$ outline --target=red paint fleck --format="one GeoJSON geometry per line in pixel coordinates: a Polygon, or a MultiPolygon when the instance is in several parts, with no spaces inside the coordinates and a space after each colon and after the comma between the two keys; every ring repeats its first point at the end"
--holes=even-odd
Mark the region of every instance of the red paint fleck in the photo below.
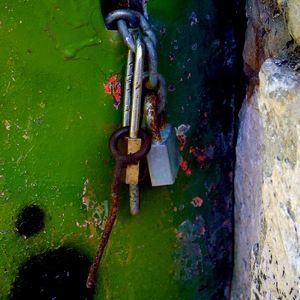
{"type": "Polygon", "coordinates": [[[184,157],[181,157],[180,164],[181,167],[183,171],[186,171],[188,168],[188,162],[187,161],[182,158],[184,157]]]}
{"type": "Polygon", "coordinates": [[[105,84],[104,85],[104,92],[106,93],[111,94],[111,83],[109,82],[105,84]]]}
{"type": "Polygon", "coordinates": [[[206,230],[205,229],[204,227],[203,227],[200,233],[200,236],[204,235],[206,230]]]}
{"type": "Polygon", "coordinates": [[[113,74],[104,85],[104,92],[113,96],[113,104],[116,109],[119,107],[121,98],[121,83],[117,81],[117,75],[115,74],[113,74]]]}
{"type": "Polygon", "coordinates": [[[215,146],[211,145],[208,146],[203,148],[199,148],[195,146],[190,147],[190,151],[189,152],[193,154],[196,157],[197,161],[200,165],[200,169],[203,169],[207,164],[214,156],[214,150],[215,146]]]}
{"type": "Polygon", "coordinates": [[[197,197],[194,197],[190,203],[195,207],[201,207],[203,203],[203,199],[199,198],[201,197],[195,196],[197,197]]]}
{"type": "Polygon", "coordinates": [[[189,168],[186,172],[187,177],[188,176],[191,176],[192,172],[189,168]]]}
{"type": "Polygon", "coordinates": [[[170,53],[169,56],[170,61],[172,61],[175,57],[176,56],[172,53],[170,53]]]}
{"type": "Polygon", "coordinates": [[[110,82],[115,82],[117,79],[117,75],[115,74],[113,74],[109,79],[110,82]]]}
{"type": "Polygon", "coordinates": [[[121,84],[119,82],[115,81],[114,84],[114,94],[113,92],[114,106],[117,110],[120,104],[121,96],[121,84]]]}
{"type": "Polygon", "coordinates": [[[193,147],[190,147],[190,151],[189,152],[193,154],[196,158],[199,163],[200,163],[204,162],[207,158],[205,154],[204,153],[205,148],[199,148],[195,146],[191,146],[193,147]]]}
{"type": "Polygon", "coordinates": [[[179,149],[181,150],[179,151],[183,151],[186,143],[186,135],[184,134],[182,135],[178,135],[177,137],[178,139],[181,143],[181,145],[179,149]]]}
{"type": "Polygon", "coordinates": [[[191,176],[192,172],[188,167],[188,162],[181,157],[180,164],[181,167],[183,171],[185,171],[187,176],[191,176]]]}

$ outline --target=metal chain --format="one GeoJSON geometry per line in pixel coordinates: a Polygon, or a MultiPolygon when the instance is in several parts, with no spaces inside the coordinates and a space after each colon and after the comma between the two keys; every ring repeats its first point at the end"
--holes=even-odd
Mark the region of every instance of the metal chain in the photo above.
{"type": "MultiPolygon", "coordinates": [[[[148,68],[148,72],[144,72],[143,79],[145,87],[149,90],[157,89],[157,104],[156,115],[160,114],[165,108],[167,89],[164,77],[158,73],[158,66],[156,49],[157,41],[155,34],[145,17],[140,13],[136,11],[120,9],[109,13],[105,20],[106,25],[109,30],[117,27],[123,39],[129,50],[128,53],[127,66],[125,80],[125,94],[124,101],[123,126],[131,126],[130,137],[135,138],[139,125],[140,113],[139,106],[137,110],[132,110],[135,106],[131,101],[135,101],[137,96],[141,96],[142,88],[140,84],[140,80],[131,79],[139,73],[144,70],[144,66],[137,65],[141,60],[137,57],[143,57],[139,51],[140,47],[145,47],[146,53],[146,61],[148,68]],[[136,56],[135,62],[134,55],[136,56]]],[[[129,184],[130,214],[135,215],[139,214],[139,188],[138,184],[129,184]]]]}
{"type": "Polygon", "coordinates": [[[142,37],[146,48],[147,61],[148,65],[148,73],[149,79],[145,84],[146,88],[151,90],[156,88],[158,83],[158,76],[163,76],[158,74],[157,67],[157,55],[156,50],[157,40],[155,34],[147,20],[142,14],[136,11],[120,9],[112,12],[106,17],[105,22],[108,29],[114,28],[116,22],[117,23],[117,27],[125,43],[130,50],[134,53],[136,52],[136,45],[134,35],[137,30],[142,37]]]}
{"type": "MultiPolygon", "coordinates": [[[[148,113],[144,115],[142,127],[148,127],[147,124],[153,120],[158,124],[157,117],[164,110],[167,91],[165,79],[157,70],[157,60],[156,47],[157,41],[154,33],[145,17],[140,13],[136,11],[120,9],[111,13],[106,17],[106,22],[107,28],[114,28],[116,22],[117,27],[129,49],[128,54],[125,81],[125,90],[123,120],[123,127],[114,132],[109,141],[109,149],[116,162],[113,173],[111,188],[111,201],[110,212],[103,231],[99,245],[88,275],[86,286],[89,288],[93,285],[102,256],[110,235],[117,215],[118,205],[119,188],[122,168],[124,168],[128,165],[138,162],[146,156],[150,150],[151,146],[151,140],[148,134],[144,129],[140,128],[140,113],[142,104],[140,100],[142,93],[143,83],[148,90],[158,89],[156,92],[149,92],[145,99],[144,110],[148,109],[148,113]],[[143,142],[141,149],[134,154],[123,155],[118,148],[118,141],[126,135],[133,138],[137,138],[139,134],[143,142]],[[148,72],[144,72],[144,63],[145,49],[147,58],[148,72]],[[150,111],[154,118],[147,118],[150,111]]],[[[132,214],[135,215],[139,213],[139,188],[136,183],[130,186],[130,209],[132,214]]],[[[159,140],[159,128],[156,131],[159,140]]],[[[154,137],[155,133],[153,130],[150,134],[154,137]]]]}

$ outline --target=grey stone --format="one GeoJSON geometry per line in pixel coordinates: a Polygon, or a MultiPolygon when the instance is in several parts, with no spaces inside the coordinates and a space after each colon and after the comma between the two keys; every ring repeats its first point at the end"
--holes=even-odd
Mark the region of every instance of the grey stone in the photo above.
{"type": "Polygon", "coordinates": [[[298,150],[300,143],[300,77],[291,70],[274,60],[269,59],[262,65],[259,75],[259,84],[255,86],[254,91],[244,102],[240,115],[240,124],[237,146],[237,158],[235,176],[235,262],[231,299],[300,299],[300,247],[298,233],[300,229],[300,222],[297,218],[300,213],[300,155],[298,150]]]}

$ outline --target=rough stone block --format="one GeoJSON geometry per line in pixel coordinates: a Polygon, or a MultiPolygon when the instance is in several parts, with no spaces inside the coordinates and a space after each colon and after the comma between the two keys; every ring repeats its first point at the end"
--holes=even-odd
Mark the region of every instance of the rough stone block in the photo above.
{"type": "Polygon", "coordinates": [[[262,66],[259,75],[259,87],[248,101],[244,103],[240,116],[241,122],[237,146],[237,159],[235,179],[235,195],[236,199],[235,212],[236,231],[235,242],[235,268],[232,289],[232,299],[300,299],[300,282],[299,278],[300,270],[300,246],[299,241],[300,219],[296,217],[300,215],[300,157],[298,149],[300,145],[300,77],[291,70],[281,65],[279,61],[268,59],[262,66]]]}

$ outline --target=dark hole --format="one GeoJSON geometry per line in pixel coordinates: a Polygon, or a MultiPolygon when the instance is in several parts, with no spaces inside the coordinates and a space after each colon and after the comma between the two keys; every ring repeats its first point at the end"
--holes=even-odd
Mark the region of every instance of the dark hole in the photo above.
{"type": "Polygon", "coordinates": [[[13,300],[23,299],[42,300],[65,300],[69,299],[76,300],[85,300],[93,299],[94,289],[88,289],[85,285],[89,269],[91,263],[88,258],[73,249],[67,249],[63,247],[58,249],[49,251],[31,258],[20,268],[18,276],[12,288],[10,299],[13,300]]]}
{"type": "Polygon", "coordinates": [[[24,236],[29,237],[39,232],[44,226],[44,219],[45,215],[43,211],[40,207],[33,205],[32,206],[28,206],[24,208],[18,216],[17,219],[16,226],[19,234],[24,236]]]}
{"type": "Polygon", "coordinates": [[[138,11],[141,13],[143,13],[143,0],[111,0],[109,1],[101,1],[101,9],[103,18],[105,19],[106,16],[111,12],[118,9],[129,9],[138,11]]]}

